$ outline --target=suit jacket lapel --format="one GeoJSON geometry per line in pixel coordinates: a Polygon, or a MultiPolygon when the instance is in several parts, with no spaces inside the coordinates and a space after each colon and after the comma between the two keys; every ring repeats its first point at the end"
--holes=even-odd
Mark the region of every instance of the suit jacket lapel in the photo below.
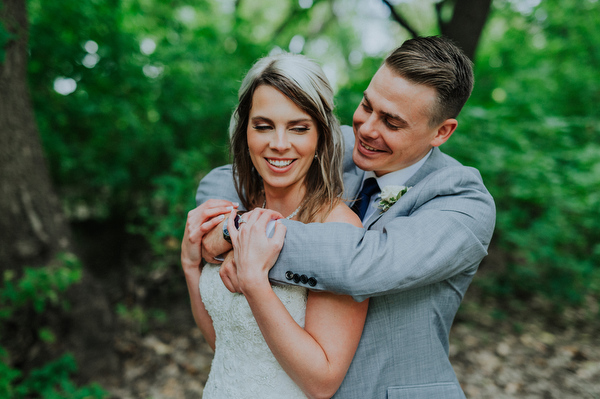
{"type": "Polygon", "coordinates": [[[344,199],[349,206],[352,207],[353,201],[357,195],[362,183],[364,172],[356,167],[358,173],[344,173],[343,179],[344,181],[344,199]]]}
{"type": "Polygon", "coordinates": [[[353,161],[352,156],[355,140],[352,127],[348,126],[342,126],[342,132],[344,136],[344,143],[345,149],[343,165],[343,174],[344,188],[343,199],[346,201],[347,205],[351,207],[361,187],[363,177],[365,172],[356,166],[353,161]]]}
{"type": "Polygon", "coordinates": [[[405,185],[409,187],[415,186],[417,184],[427,176],[431,173],[443,167],[446,163],[444,158],[444,154],[440,151],[438,147],[434,147],[432,152],[430,156],[420,169],[407,181],[405,185]]]}
{"type": "MultiPolygon", "coordinates": [[[[432,152],[428,159],[419,169],[405,184],[406,187],[414,187],[422,180],[431,173],[439,169],[445,165],[445,161],[443,153],[439,149],[438,147],[434,147],[432,152]]],[[[367,221],[364,226],[368,229],[385,214],[382,212],[375,212],[367,221]]],[[[391,207],[403,206],[402,198],[391,207]]]]}

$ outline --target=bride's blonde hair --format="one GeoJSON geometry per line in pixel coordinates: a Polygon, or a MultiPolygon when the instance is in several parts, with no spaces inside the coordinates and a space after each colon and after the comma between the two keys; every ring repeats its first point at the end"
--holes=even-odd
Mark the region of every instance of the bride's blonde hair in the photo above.
{"type": "Polygon", "coordinates": [[[305,223],[323,220],[337,202],[343,191],[342,169],[343,139],[339,123],[333,112],[333,92],[323,71],[317,63],[301,55],[285,53],[263,58],[257,61],[249,71],[243,80],[238,94],[239,103],[232,117],[229,130],[231,138],[230,148],[236,189],[244,207],[249,210],[262,205],[264,200],[262,179],[254,167],[248,150],[247,129],[254,91],[261,85],[271,86],[281,92],[316,121],[318,136],[316,155],[306,175],[306,193],[297,216],[298,220],[305,223]],[[326,212],[320,213],[324,206],[328,207],[326,212]]]}

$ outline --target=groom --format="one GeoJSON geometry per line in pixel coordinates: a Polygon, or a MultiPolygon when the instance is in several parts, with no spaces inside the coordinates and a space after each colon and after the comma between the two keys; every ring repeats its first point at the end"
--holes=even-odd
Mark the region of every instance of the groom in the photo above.
{"type": "MultiPolygon", "coordinates": [[[[343,128],[346,145],[344,179],[346,196],[360,199],[355,205],[366,229],[361,229],[342,223],[310,224],[281,220],[287,227],[285,242],[277,262],[270,271],[271,281],[352,295],[358,302],[370,297],[369,309],[361,341],[347,375],[335,398],[451,398],[465,398],[448,358],[448,339],[451,326],[462,299],[489,245],[495,222],[495,205],[477,170],[463,166],[437,148],[451,137],[457,126],[456,118],[470,95],[474,82],[471,61],[449,40],[439,37],[409,39],[391,54],[373,77],[353,118],[353,126],[343,128]],[[381,201],[380,190],[399,192],[391,185],[410,188],[386,210],[377,208],[381,201]]],[[[222,167],[211,172],[200,183],[196,199],[199,204],[210,198],[221,198],[238,201],[232,184],[222,184],[232,180],[230,167],[222,167]]],[[[229,248],[222,238],[215,239],[216,233],[206,242],[205,255],[219,253],[229,248]]],[[[236,290],[235,273],[232,268],[224,280],[230,289],[236,290]]]]}

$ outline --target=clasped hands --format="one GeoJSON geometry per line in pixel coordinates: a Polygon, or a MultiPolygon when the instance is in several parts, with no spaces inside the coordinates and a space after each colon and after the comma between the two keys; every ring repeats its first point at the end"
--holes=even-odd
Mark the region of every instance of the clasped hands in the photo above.
{"type": "Polygon", "coordinates": [[[230,217],[228,222],[234,221],[238,204],[223,200],[209,200],[190,212],[189,211],[182,246],[181,260],[184,270],[191,268],[201,269],[201,263],[202,259],[214,264],[214,257],[220,254],[226,253],[220,269],[220,276],[229,291],[242,293],[268,283],[268,272],[276,261],[283,245],[286,231],[286,227],[280,223],[276,223],[273,236],[267,239],[266,230],[267,225],[271,219],[281,219],[282,215],[275,211],[259,208],[243,214],[243,220],[237,230],[233,222],[227,225],[232,244],[227,243],[222,237],[222,224],[226,216],[230,217]]]}

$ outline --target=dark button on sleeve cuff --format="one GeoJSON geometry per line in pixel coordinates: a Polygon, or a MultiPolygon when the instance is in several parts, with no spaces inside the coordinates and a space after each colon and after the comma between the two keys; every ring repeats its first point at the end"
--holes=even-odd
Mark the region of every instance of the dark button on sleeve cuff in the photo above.
{"type": "Polygon", "coordinates": [[[293,272],[289,271],[288,270],[285,274],[285,278],[288,280],[292,280],[294,275],[293,272]]]}
{"type": "Polygon", "coordinates": [[[317,282],[317,280],[313,277],[312,277],[308,279],[308,285],[310,285],[312,287],[316,286],[317,282]]]}

